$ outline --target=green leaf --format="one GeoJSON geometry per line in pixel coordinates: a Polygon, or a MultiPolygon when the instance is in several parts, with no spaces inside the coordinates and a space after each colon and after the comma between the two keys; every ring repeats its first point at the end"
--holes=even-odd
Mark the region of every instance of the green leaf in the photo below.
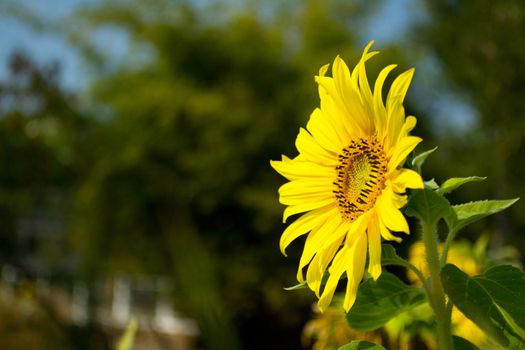
{"type": "Polygon", "coordinates": [[[454,350],[479,350],[479,348],[467,340],[461,337],[453,335],[453,338],[454,350]]]}
{"type": "Polygon", "coordinates": [[[459,177],[451,178],[445,181],[436,191],[438,194],[443,195],[452,191],[456,189],[464,184],[471,182],[477,182],[482,181],[486,179],[486,177],[472,176],[470,177],[459,177]]]}
{"type": "Polygon", "coordinates": [[[420,173],[421,172],[421,168],[427,157],[435,151],[436,151],[438,147],[436,147],[432,149],[424,152],[414,157],[411,163],[412,164],[412,168],[419,172],[420,173]]]}
{"type": "Polygon", "coordinates": [[[370,341],[360,340],[355,340],[339,348],[339,350],[386,350],[383,346],[369,342],[370,341]]]}
{"type": "MultiPolygon", "coordinates": [[[[309,289],[308,285],[305,280],[305,282],[300,283],[293,286],[283,288],[284,290],[289,291],[305,289],[309,289]]],[[[324,285],[327,281],[329,277],[329,273],[325,273],[322,278],[321,284],[323,284],[324,285]]],[[[345,275],[341,276],[340,280],[344,280],[347,278],[345,273],[345,275]]]]}
{"type": "Polygon", "coordinates": [[[412,271],[417,274],[419,273],[419,270],[413,265],[404,259],[398,256],[394,248],[389,244],[382,244],[381,247],[382,250],[381,255],[381,265],[385,266],[389,265],[393,265],[402,266],[412,271]]]}
{"type": "Polygon", "coordinates": [[[284,288],[284,290],[290,291],[304,289],[308,289],[308,286],[306,282],[302,282],[304,283],[300,283],[293,286],[287,287],[284,288]]]}
{"type": "Polygon", "coordinates": [[[399,314],[408,310],[424,302],[426,298],[425,294],[421,288],[407,285],[394,275],[384,271],[377,280],[369,279],[359,287],[357,297],[355,303],[347,315],[347,321],[353,329],[360,331],[367,331],[374,330],[382,326],[391,319],[399,314]]]}
{"type": "Polygon", "coordinates": [[[407,262],[405,260],[398,256],[394,248],[389,244],[382,244],[381,247],[381,264],[384,265],[395,265],[406,266],[407,262]]]}
{"type": "Polygon", "coordinates": [[[500,344],[511,349],[525,349],[525,274],[515,267],[508,265],[496,266],[491,268],[481,275],[470,277],[454,265],[448,264],[442,269],[441,277],[445,291],[449,297],[462,313],[474,322],[493,339],[500,344]]]}
{"type": "Polygon", "coordinates": [[[509,207],[519,200],[519,198],[508,200],[486,200],[473,202],[451,206],[454,214],[446,217],[447,223],[451,231],[456,231],[472,223],[485,217],[499,212],[509,207]]]}
{"type": "Polygon", "coordinates": [[[405,211],[407,215],[416,217],[423,221],[434,225],[439,219],[448,217],[452,211],[451,207],[447,199],[430,189],[421,189],[413,191],[405,211]]]}
{"type": "Polygon", "coordinates": [[[432,180],[424,181],[424,188],[431,189],[431,190],[435,190],[439,189],[439,185],[436,183],[435,179],[430,179],[432,180]]]}

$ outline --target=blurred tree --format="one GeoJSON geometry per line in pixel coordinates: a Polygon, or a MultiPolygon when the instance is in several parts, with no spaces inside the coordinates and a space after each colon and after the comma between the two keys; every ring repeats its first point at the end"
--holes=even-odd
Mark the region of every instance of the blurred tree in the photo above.
{"type": "Polygon", "coordinates": [[[330,62],[338,52],[355,59],[359,51],[352,28],[357,24],[348,20],[370,10],[364,2],[326,4],[316,0],[294,5],[251,5],[250,11],[234,9],[232,4],[212,4],[199,8],[188,4],[159,0],[147,2],[131,1],[106,2],[78,12],[69,30],[77,45],[92,58],[99,73],[92,90],[92,97],[108,111],[100,134],[91,151],[99,155],[88,173],[79,193],[74,224],[77,247],[84,257],[85,274],[92,276],[115,272],[171,274],[176,282],[175,296],[178,307],[198,320],[205,348],[234,349],[300,348],[300,331],[307,313],[307,293],[295,299],[282,292],[282,287],[292,283],[293,264],[284,265],[277,247],[277,241],[282,228],[276,190],[282,181],[268,166],[269,159],[278,159],[281,153],[294,154],[293,143],[299,125],[303,125],[318,102],[313,76],[322,64],[330,62]],[[123,34],[129,44],[129,53],[124,61],[112,66],[92,39],[93,33],[103,33],[109,28],[123,34]],[[295,329],[296,336],[285,336],[289,329],[295,329]]]}
{"type": "Polygon", "coordinates": [[[21,52],[14,52],[10,60],[10,75],[6,81],[0,83],[0,177],[0,212],[2,224],[0,230],[2,242],[0,249],[0,262],[10,264],[25,271],[34,277],[40,273],[47,278],[54,278],[51,273],[62,274],[67,273],[63,242],[56,242],[55,238],[60,237],[69,214],[67,200],[85,165],[86,158],[77,156],[89,132],[89,120],[79,112],[73,96],[63,91],[58,83],[59,69],[58,64],[39,66],[21,52]],[[43,237],[39,230],[44,230],[48,237],[43,237]]]}
{"type": "MultiPolygon", "coordinates": [[[[81,118],[72,108],[70,125],[60,119],[58,131],[43,141],[43,154],[37,160],[51,159],[60,176],[55,185],[69,195],[63,209],[68,219],[66,231],[82,263],[75,278],[91,281],[121,273],[170,275],[175,282],[174,297],[177,307],[198,321],[202,334],[203,349],[299,349],[301,329],[309,312],[310,293],[294,292],[284,293],[281,287],[293,284],[300,243],[289,250],[290,258],[286,260],[280,256],[277,242],[283,227],[279,219],[282,210],[277,201],[277,189],[284,181],[269,168],[269,159],[279,159],[281,152],[293,156],[295,135],[318,103],[317,89],[313,78],[320,66],[331,62],[337,53],[354,63],[362,48],[356,36],[380,2],[355,1],[351,2],[324,1],[250,3],[241,9],[232,2],[193,5],[189,2],[121,0],[100,2],[80,10],[61,23],[53,23],[51,27],[65,29],[74,44],[89,61],[95,74],[91,85],[92,119],[81,118]],[[119,39],[127,44],[122,60],[108,55],[108,41],[119,39]],[[65,164],[53,160],[65,152],[65,164]]],[[[383,54],[370,63],[370,77],[375,78],[379,67],[396,61],[406,70],[401,49],[381,47],[383,54]]],[[[21,134],[29,127],[20,126],[21,134]]],[[[30,105],[19,101],[16,106],[30,105]]]]}
{"type": "MultiPolygon", "coordinates": [[[[519,0],[509,0],[493,2],[479,1],[455,1],[436,0],[428,2],[429,19],[425,25],[424,45],[435,53],[442,67],[444,75],[454,90],[462,96],[466,97],[478,113],[478,119],[473,127],[458,134],[451,136],[446,144],[448,157],[443,164],[449,168],[452,166],[463,175],[475,173],[489,176],[482,193],[478,190],[483,187],[474,186],[467,198],[508,198],[521,196],[525,189],[522,179],[525,175],[525,169],[519,160],[525,158],[525,150],[522,140],[525,130],[525,68],[523,61],[525,54],[525,4],[519,0]]],[[[521,215],[525,208],[521,200],[507,215],[497,215],[497,233],[492,241],[499,247],[509,240],[523,249],[525,245],[525,241],[516,233],[522,231],[525,226],[525,218],[521,215]]],[[[448,169],[443,169],[443,173],[449,173],[448,169]]]]}
{"type": "Polygon", "coordinates": [[[66,286],[70,284],[75,265],[75,260],[64,238],[70,218],[70,209],[75,187],[79,183],[89,161],[82,154],[87,154],[85,141],[91,138],[90,133],[93,122],[80,112],[75,97],[61,88],[59,84],[59,64],[38,65],[22,52],[14,52],[10,57],[9,74],[5,81],[0,82],[0,170],[0,240],[0,263],[2,267],[2,276],[8,283],[0,283],[0,348],[5,349],[42,349],[46,348],[103,350],[107,348],[104,334],[95,326],[77,327],[57,315],[57,310],[50,306],[49,301],[35,290],[35,280],[42,280],[66,286]]]}

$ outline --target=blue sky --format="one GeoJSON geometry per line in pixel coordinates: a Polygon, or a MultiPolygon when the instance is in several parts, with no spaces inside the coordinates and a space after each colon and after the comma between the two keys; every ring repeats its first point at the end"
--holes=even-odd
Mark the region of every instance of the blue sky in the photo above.
{"type": "MultiPolygon", "coordinates": [[[[62,67],[62,84],[67,88],[75,90],[80,89],[85,86],[86,74],[80,57],[60,35],[47,32],[38,32],[15,18],[7,16],[0,5],[0,55],[0,79],[5,79],[7,72],[7,65],[10,54],[16,49],[20,49],[28,53],[41,64],[56,60],[60,62],[62,67]]],[[[385,0],[383,8],[376,17],[371,21],[370,32],[367,36],[366,42],[371,38],[375,38],[378,44],[399,38],[410,23],[410,19],[413,14],[414,0],[385,0]]],[[[48,19],[56,19],[67,16],[81,5],[90,5],[98,0],[23,0],[22,4],[48,19]]],[[[4,5],[12,4],[17,0],[5,0],[4,5]]]]}
{"type": "MultiPolygon", "coordinates": [[[[54,61],[59,61],[62,69],[61,76],[61,83],[65,88],[78,91],[85,88],[88,76],[87,68],[83,65],[81,56],[68,44],[62,36],[48,32],[38,32],[16,19],[8,17],[2,7],[20,1],[27,7],[35,11],[44,18],[55,19],[66,17],[78,7],[95,3],[100,0],[1,0],[0,7],[0,71],[0,80],[5,79],[8,73],[7,67],[9,56],[15,49],[20,49],[29,53],[30,57],[42,64],[54,61]]],[[[373,37],[376,41],[376,47],[380,47],[389,42],[403,39],[414,22],[424,20],[425,15],[422,3],[417,0],[384,0],[382,6],[376,15],[369,22],[369,27],[363,32],[362,45],[366,44],[373,37]]],[[[426,96],[427,104],[422,108],[427,108],[442,121],[446,119],[457,127],[469,127],[475,119],[475,110],[465,101],[439,87],[430,84],[421,75],[416,74],[414,85],[419,86],[420,95],[426,96]]],[[[120,56],[124,56],[126,49],[125,41],[116,33],[105,33],[97,38],[97,44],[105,46],[105,50],[116,57],[115,62],[119,61],[120,56]]],[[[439,69],[438,65],[434,68],[434,74],[439,75],[439,69]]],[[[428,69],[428,63],[419,62],[420,66],[426,64],[428,69]]],[[[430,60],[431,69],[435,63],[430,60]]]]}
{"type": "MultiPolygon", "coordinates": [[[[56,60],[60,62],[62,66],[62,82],[64,86],[73,89],[77,89],[82,87],[82,66],[80,57],[68,44],[61,36],[47,32],[39,32],[18,20],[7,15],[5,8],[11,4],[15,3],[16,0],[5,0],[0,6],[0,39],[0,79],[4,79],[7,74],[7,66],[10,54],[16,49],[22,50],[29,53],[31,57],[41,64],[56,60]]],[[[69,14],[80,5],[94,2],[94,0],[23,0],[21,3],[48,19],[55,19],[63,17],[69,14]]]]}

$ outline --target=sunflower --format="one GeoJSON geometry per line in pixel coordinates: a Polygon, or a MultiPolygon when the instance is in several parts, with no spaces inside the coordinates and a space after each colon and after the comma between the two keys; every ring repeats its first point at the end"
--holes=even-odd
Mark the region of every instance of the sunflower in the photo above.
{"type": "Polygon", "coordinates": [[[375,280],[381,275],[381,237],[387,240],[402,241],[390,231],[409,233],[409,227],[400,209],[407,203],[406,188],[423,188],[423,183],[419,173],[402,167],[407,156],[422,139],[408,134],[416,125],[416,118],[412,116],[405,117],[403,101],[413,75],[413,68],[395,78],[384,104],[382,94],[384,81],[396,65],[389,65],[380,72],[372,92],[367,79],[365,62],[379,52],[368,52],[373,42],[366,46],[359,62],[351,73],[343,60],[337,55],[332,66],[332,77],[326,76],[329,64],[322,67],[315,79],[319,86],[320,107],[314,110],[305,129],[300,129],[296,142],[299,155],[293,159],[283,156],[281,161],[271,161],[272,167],[290,181],[279,188],[280,202],[288,207],[284,211],[283,223],[292,215],[304,213],[285,229],[280,240],[281,251],[285,255],[285,248],[298,237],[308,233],[298,269],[297,278],[302,284],[305,280],[303,270],[307,265],[306,282],[319,299],[318,306],[322,312],[328,307],[341,277],[346,271],[347,281],[344,308],[347,312],[355,301],[358,286],[363,277],[368,254],[368,271],[375,280]],[[321,282],[326,269],[330,275],[321,293],[321,282]]]}

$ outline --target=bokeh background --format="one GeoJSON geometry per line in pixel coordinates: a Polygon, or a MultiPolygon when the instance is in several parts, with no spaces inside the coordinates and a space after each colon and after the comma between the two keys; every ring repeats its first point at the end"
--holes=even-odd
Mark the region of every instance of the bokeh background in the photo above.
{"type": "MultiPolygon", "coordinates": [[[[414,66],[417,71],[407,99],[407,112],[419,117],[415,134],[425,138],[418,151],[440,146],[427,162],[424,175],[440,182],[451,176],[487,175],[485,183],[467,185],[449,198],[455,203],[486,198],[504,199],[523,196],[525,172],[523,136],[525,132],[525,3],[521,0],[484,1],[420,0],[291,1],[135,0],[1,0],[0,9],[0,349],[111,349],[133,316],[140,322],[135,349],[305,349],[310,345],[300,339],[303,327],[312,314],[313,294],[306,290],[285,292],[282,288],[295,284],[295,270],[302,244],[293,244],[286,259],[279,253],[278,242],[283,227],[277,189],[285,181],[270,168],[268,160],[295,155],[294,138],[319,102],[313,77],[321,65],[331,62],[338,53],[353,66],[367,42],[375,38],[374,48],[383,52],[368,65],[371,81],[385,64],[398,63],[397,73],[414,66]]],[[[487,254],[505,254],[504,247],[525,250],[523,200],[505,213],[473,226],[460,235],[473,241],[483,233],[491,237],[487,254]]],[[[402,254],[417,237],[415,233],[397,248],[402,254]]]]}

